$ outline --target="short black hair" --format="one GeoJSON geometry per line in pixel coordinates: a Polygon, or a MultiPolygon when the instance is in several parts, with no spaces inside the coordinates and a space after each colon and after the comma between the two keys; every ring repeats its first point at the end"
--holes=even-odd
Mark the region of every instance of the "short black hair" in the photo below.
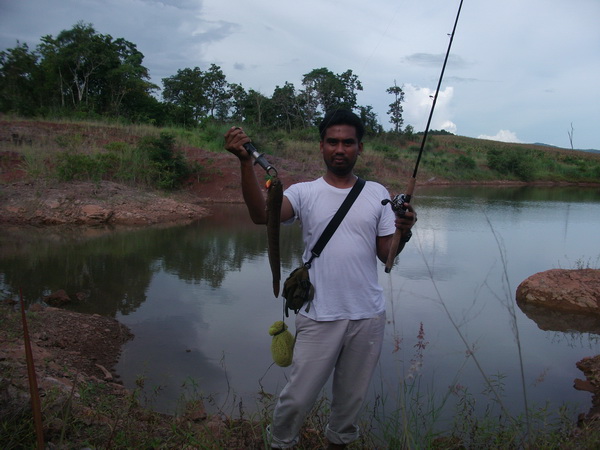
{"type": "Polygon", "coordinates": [[[325,137],[326,131],[329,127],[336,125],[347,125],[355,127],[358,141],[361,142],[365,131],[362,121],[357,115],[350,110],[346,109],[333,109],[327,113],[319,126],[319,130],[322,141],[325,137]]]}

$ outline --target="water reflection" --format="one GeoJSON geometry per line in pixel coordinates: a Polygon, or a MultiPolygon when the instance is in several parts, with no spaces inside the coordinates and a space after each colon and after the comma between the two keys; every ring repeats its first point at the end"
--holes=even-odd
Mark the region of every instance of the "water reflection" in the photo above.
{"type": "Polygon", "coordinates": [[[537,305],[525,304],[518,304],[519,307],[528,318],[535,322],[540,329],[546,331],[556,331],[568,333],[572,332],[589,333],[600,335],[600,317],[590,314],[578,314],[561,311],[557,311],[537,305]]]}
{"type": "MultiPolygon", "coordinates": [[[[145,395],[159,411],[174,412],[181,397],[195,391],[212,396],[218,406],[239,397],[250,410],[259,389],[276,394],[285,382],[286,369],[271,368],[269,326],[282,315],[281,302],[273,298],[266,251],[266,229],[252,224],[243,205],[215,205],[213,215],[190,225],[139,230],[59,228],[43,229],[6,229],[0,236],[0,284],[2,292],[15,297],[21,287],[26,301],[38,301],[48,293],[64,288],[72,297],[79,292],[86,293],[86,300],[70,307],[78,311],[115,317],[131,328],[136,337],[127,344],[117,368],[126,386],[134,387],[139,376],[146,379],[145,395]]],[[[597,189],[548,189],[538,188],[440,187],[419,189],[415,201],[420,217],[413,239],[398,260],[390,276],[380,273],[388,304],[388,330],[373,396],[393,394],[409,373],[420,323],[424,324],[428,344],[423,371],[427,384],[442,393],[458,379],[474,393],[484,389],[481,379],[448,317],[452,317],[488,373],[501,373],[507,376],[506,397],[519,410],[520,390],[513,321],[508,319],[507,308],[514,299],[514,290],[504,282],[508,279],[515,287],[531,274],[559,266],[570,267],[580,258],[595,260],[600,251],[589,244],[600,220],[600,194],[597,189]]],[[[537,402],[590,401],[585,394],[572,392],[572,380],[580,375],[574,362],[598,352],[598,343],[592,339],[579,343],[573,329],[597,334],[600,326],[595,319],[579,318],[569,323],[566,316],[516,310],[529,387],[544,372],[544,383],[536,383],[529,395],[537,402]]],[[[282,227],[282,276],[298,264],[302,251],[298,226],[282,227]]],[[[293,318],[287,320],[293,333],[293,318]]]]}
{"type": "MultiPolygon", "coordinates": [[[[266,235],[250,222],[245,211],[237,205],[229,208],[217,208],[211,217],[191,225],[139,230],[118,230],[96,229],[90,233],[84,228],[62,227],[48,230],[31,228],[6,230],[2,235],[0,265],[4,285],[16,293],[22,287],[24,297],[30,301],[39,301],[43,296],[63,288],[73,299],[76,293],[83,293],[87,301],[72,305],[73,310],[115,317],[117,313],[127,315],[137,310],[142,303],[147,300],[146,292],[154,275],[161,271],[175,274],[183,281],[191,283],[205,283],[212,288],[219,288],[227,272],[240,272],[244,260],[255,260],[265,253],[266,235]],[[92,239],[89,234],[100,236],[92,239]]],[[[282,268],[290,268],[295,256],[299,254],[297,240],[282,239],[282,268]]]]}

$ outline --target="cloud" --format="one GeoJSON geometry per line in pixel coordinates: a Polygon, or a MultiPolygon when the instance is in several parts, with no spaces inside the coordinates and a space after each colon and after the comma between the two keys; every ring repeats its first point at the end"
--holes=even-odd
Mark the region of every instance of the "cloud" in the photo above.
{"type": "Polygon", "coordinates": [[[522,143],[522,141],[517,138],[516,133],[508,130],[500,130],[495,136],[481,135],[478,136],[479,139],[493,140],[494,141],[514,143],[522,143]]]}
{"type": "MultiPolygon", "coordinates": [[[[404,112],[403,116],[405,125],[411,124],[416,131],[424,131],[431,111],[435,89],[423,88],[417,87],[407,83],[403,88],[405,95],[405,101],[403,107],[404,112]]],[[[456,133],[457,127],[455,123],[451,120],[450,105],[454,91],[454,87],[447,87],[439,92],[435,108],[430,126],[430,130],[445,130],[452,133],[456,133]]]]}
{"type": "MultiPolygon", "coordinates": [[[[427,67],[437,67],[441,68],[445,58],[445,54],[417,53],[412,54],[402,58],[402,62],[415,65],[427,67]]],[[[454,69],[464,68],[468,65],[462,57],[451,53],[448,57],[448,65],[451,65],[454,69]]]]}

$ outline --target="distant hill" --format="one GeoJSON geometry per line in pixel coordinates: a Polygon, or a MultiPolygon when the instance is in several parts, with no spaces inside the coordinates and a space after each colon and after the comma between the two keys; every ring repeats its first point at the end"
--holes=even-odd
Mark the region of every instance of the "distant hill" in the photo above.
{"type": "MultiPolygon", "coordinates": [[[[555,148],[560,148],[568,150],[570,150],[570,149],[562,147],[560,147],[548,144],[540,143],[534,143],[533,145],[539,146],[543,146],[555,148]]],[[[594,149],[572,149],[578,151],[582,151],[596,153],[600,153],[600,150],[594,149]]]]}

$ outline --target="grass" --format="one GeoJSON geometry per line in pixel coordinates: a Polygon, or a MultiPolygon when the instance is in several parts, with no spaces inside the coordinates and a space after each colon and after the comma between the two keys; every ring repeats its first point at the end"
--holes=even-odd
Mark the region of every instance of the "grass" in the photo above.
{"type": "MultiPolygon", "coordinates": [[[[114,122],[49,122],[22,120],[21,123],[36,124],[44,133],[17,132],[12,139],[0,142],[0,149],[22,154],[25,168],[30,177],[55,180],[61,177],[56,173],[67,158],[79,158],[75,163],[79,170],[77,177],[89,179],[112,179],[146,185],[157,177],[149,176],[150,166],[144,159],[147,155],[138,145],[145,139],[160,139],[161,135],[171,135],[175,154],[184,148],[200,148],[218,153],[225,152],[223,136],[231,124],[208,121],[193,129],[169,127],[161,129],[146,125],[126,125],[114,122]],[[123,177],[119,167],[134,168],[128,179],[123,177]],[[65,128],[55,129],[51,124],[69,125],[65,128]]],[[[529,144],[513,144],[449,135],[431,135],[426,142],[418,174],[420,181],[434,180],[452,183],[530,182],[547,183],[600,183],[600,154],[529,144]]],[[[410,137],[388,133],[365,139],[365,150],[357,165],[357,172],[365,178],[379,181],[393,191],[402,189],[413,171],[421,143],[419,135],[410,137]]],[[[315,129],[298,130],[291,134],[279,131],[265,130],[249,127],[245,129],[261,152],[294,162],[294,170],[312,174],[320,160],[316,154],[318,135],[315,129]]],[[[190,171],[201,171],[200,167],[190,167],[190,171]]]]}

